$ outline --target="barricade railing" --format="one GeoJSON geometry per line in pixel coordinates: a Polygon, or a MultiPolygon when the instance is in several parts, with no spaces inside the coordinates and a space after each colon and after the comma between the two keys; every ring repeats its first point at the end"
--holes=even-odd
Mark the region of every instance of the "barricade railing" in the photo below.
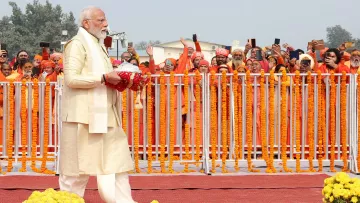
{"type": "Polygon", "coordinates": [[[60,108],[58,91],[60,86],[56,83],[51,82],[36,82],[4,82],[0,83],[1,99],[1,114],[0,165],[6,167],[6,172],[31,172],[31,171],[50,174],[55,174],[56,168],[55,162],[57,157],[59,144],[58,140],[59,120],[58,112],[60,108]]]}
{"type": "MultiPolygon", "coordinates": [[[[337,165],[354,172],[359,173],[359,140],[358,136],[360,91],[357,75],[327,74],[288,74],[283,76],[279,74],[191,74],[181,74],[151,75],[151,81],[140,94],[129,90],[120,93],[121,105],[119,113],[123,127],[129,138],[129,145],[135,164],[135,173],[202,172],[209,173],[237,171],[241,168],[253,171],[266,166],[266,172],[273,172],[275,168],[287,171],[293,167],[295,172],[306,171],[321,171],[322,167],[329,167],[333,171],[337,165]],[[139,94],[143,108],[139,109],[134,108],[139,94]]],[[[61,80],[57,83],[26,83],[26,87],[19,83],[0,83],[3,94],[2,138],[0,154],[2,166],[9,166],[7,171],[29,171],[52,173],[58,170],[59,148],[59,141],[61,133],[61,80]],[[24,91],[28,104],[24,107],[24,91]]]]}

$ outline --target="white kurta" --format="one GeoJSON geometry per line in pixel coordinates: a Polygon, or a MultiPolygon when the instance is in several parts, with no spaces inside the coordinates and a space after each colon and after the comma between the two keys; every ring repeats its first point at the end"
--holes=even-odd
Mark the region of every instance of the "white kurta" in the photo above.
{"type": "MultiPolygon", "coordinates": [[[[82,36],[78,34],[65,46],[64,57],[64,83],[62,102],[62,132],[60,140],[60,174],[70,176],[76,176],[80,174],[95,175],[101,175],[125,172],[129,171],[133,169],[133,164],[128,145],[126,134],[120,126],[119,111],[117,107],[120,100],[116,91],[109,88],[107,90],[107,95],[105,101],[107,101],[107,118],[108,133],[89,133],[89,114],[89,109],[93,109],[90,101],[92,88],[99,86],[101,82],[102,75],[94,74],[89,71],[89,65],[92,61],[91,52],[82,36]]],[[[99,45],[97,48],[101,49],[103,62],[106,66],[108,72],[112,71],[112,65],[104,47],[99,45]]],[[[93,41],[98,40],[92,36],[93,41]]]]}

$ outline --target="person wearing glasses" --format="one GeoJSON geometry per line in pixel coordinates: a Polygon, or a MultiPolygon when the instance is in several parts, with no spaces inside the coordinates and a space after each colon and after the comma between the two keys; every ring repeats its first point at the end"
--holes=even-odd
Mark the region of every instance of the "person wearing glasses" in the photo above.
{"type": "Polygon", "coordinates": [[[87,7],[80,13],[79,30],[77,34],[64,47],[64,81],[62,105],[62,131],[60,143],[60,169],[59,184],[61,190],[76,193],[83,198],[89,176],[97,176],[98,191],[101,197],[106,203],[134,203],[131,193],[128,172],[134,168],[128,145],[127,136],[121,126],[118,107],[120,100],[116,90],[107,87],[106,83],[116,85],[121,82],[121,78],[114,70],[103,42],[107,35],[108,25],[105,14],[99,7],[87,7]]]}

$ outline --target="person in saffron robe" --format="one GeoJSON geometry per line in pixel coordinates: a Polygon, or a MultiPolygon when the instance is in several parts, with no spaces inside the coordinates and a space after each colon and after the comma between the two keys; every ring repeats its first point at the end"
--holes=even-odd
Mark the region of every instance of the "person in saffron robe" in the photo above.
{"type": "Polygon", "coordinates": [[[245,57],[243,51],[240,49],[236,49],[232,51],[232,60],[226,64],[234,70],[236,70],[240,73],[245,73],[246,71],[245,65],[244,61],[243,61],[245,57]]]}
{"type": "Polygon", "coordinates": [[[209,62],[205,60],[201,60],[199,63],[199,69],[200,73],[209,73],[209,69],[210,67],[209,62]]]}
{"type": "Polygon", "coordinates": [[[338,49],[330,48],[325,53],[325,57],[324,64],[322,64],[319,68],[319,70],[323,73],[330,73],[330,71],[334,71],[334,73],[341,73],[344,71],[347,73],[351,72],[350,71],[349,67],[346,66],[340,63],[341,59],[341,55],[339,50],[338,49]]]}
{"type": "Polygon", "coordinates": [[[0,66],[5,63],[7,63],[8,59],[8,54],[7,50],[0,50],[0,66]]]}
{"type": "MultiPolygon", "coordinates": [[[[3,88],[0,88],[0,146],[3,146],[4,144],[4,142],[3,141],[7,139],[3,139],[3,88]]],[[[6,63],[2,63],[0,67],[1,68],[0,77],[0,82],[5,82],[7,81],[6,76],[11,74],[11,69],[10,65],[6,63]]],[[[2,147],[0,147],[0,152],[2,149],[2,147]]]]}
{"type": "Polygon", "coordinates": [[[26,62],[27,62],[28,59],[29,61],[29,54],[26,52],[28,51],[22,50],[18,52],[16,57],[16,61],[13,67],[13,71],[15,71],[26,62]]]}
{"type": "Polygon", "coordinates": [[[215,73],[219,73],[219,70],[218,70],[221,65],[229,67],[226,69],[228,69],[227,71],[231,73],[233,72],[233,69],[225,64],[227,64],[227,59],[229,54],[228,50],[227,50],[223,48],[217,48],[216,51],[216,59],[217,65],[211,67],[210,71],[214,71],[215,73]]]}
{"type": "Polygon", "coordinates": [[[351,52],[350,63],[350,71],[353,75],[354,74],[358,73],[360,65],[360,51],[356,49],[351,52]]]}
{"type": "Polygon", "coordinates": [[[200,61],[204,59],[204,54],[200,52],[193,52],[192,56],[191,57],[191,61],[193,65],[193,68],[189,70],[189,73],[194,72],[199,69],[200,63],[200,61]]]}

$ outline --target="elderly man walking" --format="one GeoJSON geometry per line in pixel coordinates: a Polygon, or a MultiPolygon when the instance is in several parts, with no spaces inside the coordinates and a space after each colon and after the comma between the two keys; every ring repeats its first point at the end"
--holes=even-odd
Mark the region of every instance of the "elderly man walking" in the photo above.
{"type": "Polygon", "coordinates": [[[115,85],[119,83],[121,79],[113,70],[111,62],[106,50],[102,43],[106,36],[108,24],[104,13],[100,8],[89,7],[81,11],[79,33],[65,45],[64,56],[64,82],[62,105],[62,123],[63,129],[60,144],[60,173],[59,182],[61,190],[72,192],[83,197],[89,176],[97,176],[98,187],[101,198],[106,202],[127,203],[134,203],[132,196],[127,172],[133,169],[133,163],[128,146],[127,137],[121,126],[117,106],[119,99],[116,91],[105,86],[105,81],[115,85]]]}

